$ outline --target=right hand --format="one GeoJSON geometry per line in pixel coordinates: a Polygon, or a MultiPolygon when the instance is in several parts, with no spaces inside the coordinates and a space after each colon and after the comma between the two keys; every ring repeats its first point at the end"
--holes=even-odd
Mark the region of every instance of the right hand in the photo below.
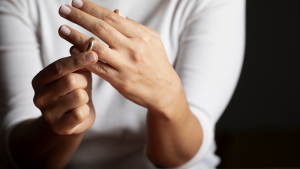
{"type": "Polygon", "coordinates": [[[98,57],[96,53],[92,52],[84,52],[68,57],[63,58],[56,61],[46,67],[37,74],[32,81],[32,85],[35,92],[34,100],[34,104],[40,109],[45,120],[48,121],[53,131],[60,135],[66,135],[82,133],[93,125],[95,118],[95,112],[91,97],[92,81],[91,72],[84,68],[94,64],[98,61],[98,57]],[[86,56],[89,56],[90,62],[86,61],[86,56]]]}

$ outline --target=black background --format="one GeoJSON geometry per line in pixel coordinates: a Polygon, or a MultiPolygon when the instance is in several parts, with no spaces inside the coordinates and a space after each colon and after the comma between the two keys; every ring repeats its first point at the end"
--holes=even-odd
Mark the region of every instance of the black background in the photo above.
{"type": "Polygon", "coordinates": [[[246,6],[246,46],[244,63],[240,79],[232,100],[219,120],[216,127],[216,139],[218,148],[216,153],[221,157],[222,161],[219,168],[230,167],[300,167],[300,69],[299,18],[299,0],[248,0],[246,6]]]}

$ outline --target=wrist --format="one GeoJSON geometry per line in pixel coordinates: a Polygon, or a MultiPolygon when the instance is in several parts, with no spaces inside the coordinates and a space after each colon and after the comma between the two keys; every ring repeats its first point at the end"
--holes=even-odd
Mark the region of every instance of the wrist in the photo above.
{"type": "Polygon", "coordinates": [[[187,102],[185,94],[182,87],[180,87],[180,89],[176,92],[173,93],[177,93],[173,96],[172,100],[170,100],[168,104],[162,107],[158,107],[148,108],[148,114],[150,114],[157,117],[163,118],[166,120],[171,121],[181,119],[182,117],[183,116],[190,112],[189,106],[187,102]]]}
{"type": "Polygon", "coordinates": [[[19,124],[13,129],[9,139],[9,148],[13,158],[19,167],[24,168],[58,168],[52,166],[58,164],[63,167],[57,167],[62,169],[69,160],[81,141],[83,133],[79,134],[69,135],[63,136],[59,135],[53,131],[50,125],[43,117],[39,117],[39,118],[27,120],[19,124]],[[38,166],[32,166],[34,165],[40,165],[38,166]]]}

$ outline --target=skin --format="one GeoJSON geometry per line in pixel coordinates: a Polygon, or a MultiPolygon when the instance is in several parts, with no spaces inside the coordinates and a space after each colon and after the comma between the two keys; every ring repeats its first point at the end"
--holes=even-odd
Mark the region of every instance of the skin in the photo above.
{"type": "MultiPolygon", "coordinates": [[[[42,117],[25,121],[16,126],[11,133],[10,142],[10,149],[13,156],[18,165],[22,168],[63,168],[68,162],[77,148],[81,141],[84,131],[91,127],[94,122],[95,116],[95,112],[91,98],[92,81],[91,72],[83,68],[88,65],[93,64],[97,61],[89,63],[84,60],[87,53],[83,52],[74,56],[63,58],[49,65],[36,75],[32,82],[33,87],[35,91],[34,102],[36,106],[42,111],[42,117]]],[[[88,53],[94,55],[96,60],[96,54],[88,53]]]]}
{"type": "MultiPolygon", "coordinates": [[[[169,62],[163,45],[156,31],[117,14],[117,10],[112,12],[87,0],[83,0],[83,5],[80,9],[70,6],[72,12],[66,16],[60,13],[62,17],[83,27],[91,32],[104,41],[109,47],[96,40],[91,53],[95,57],[95,61],[89,63],[85,60],[86,52],[71,52],[72,56],[58,60],[41,71],[32,81],[35,92],[34,103],[42,111],[42,117],[26,121],[16,126],[11,135],[10,146],[13,156],[19,165],[25,167],[62,168],[67,164],[80,143],[83,133],[94,124],[95,113],[91,96],[91,72],[107,81],[126,98],[148,109],[147,119],[147,137],[146,141],[147,147],[146,153],[149,158],[156,166],[164,168],[176,167],[190,160],[196,153],[201,145],[203,136],[201,126],[198,120],[191,112],[179,77],[169,62]]],[[[70,51],[75,48],[79,51],[84,51],[87,47],[90,37],[83,34],[66,25],[71,31],[70,35],[65,35],[59,30],[60,36],[74,45],[70,51]]]]}

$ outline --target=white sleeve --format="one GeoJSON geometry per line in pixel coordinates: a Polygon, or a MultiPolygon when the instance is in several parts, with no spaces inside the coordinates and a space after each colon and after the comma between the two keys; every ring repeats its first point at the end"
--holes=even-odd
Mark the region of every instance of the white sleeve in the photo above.
{"type": "Polygon", "coordinates": [[[215,0],[207,1],[203,0],[198,2],[199,4],[194,7],[188,19],[184,30],[179,41],[179,51],[175,65],[175,69],[180,77],[192,113],[198,118],[203,130],[203,141],[201,146],[196,155],[190,161],[176,168],[180,169],[186,169],[191,167],[201,161],[213,143],[214,135],[214,128],[217,121],[229,102],[237,83],[241,69],[243,61],[245,34],[245,0],[215,0]]]}
{"type": "Polygon", "coordinates": [[[39,46],[36,26],[37,22],[35,22],[33,18],[37,16],[31,8],[34,8],[34,1],[17,0],[13,1],[5,0],[1,0],[0,3],[0,95],[1,93],[0,102],[0,157],[0,163],[4,163],[11,168],[17,168],[11,157],[8,147],[8,140],[9,134],[13,127],[24,120],[37,117],[41,115],[40,111],[34,106],[33,101],[34,92],[31,83],[33,77],[43,68],[40,53],[40,46],[39,46]]]}

